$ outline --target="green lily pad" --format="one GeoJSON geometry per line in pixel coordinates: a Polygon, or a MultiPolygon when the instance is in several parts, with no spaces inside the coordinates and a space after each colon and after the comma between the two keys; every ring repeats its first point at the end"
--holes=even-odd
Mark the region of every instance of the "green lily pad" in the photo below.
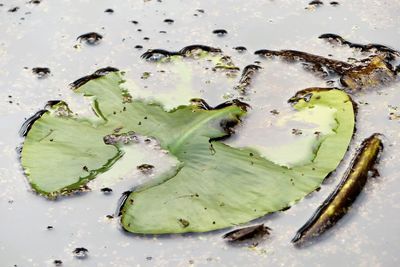
{"type": "MultiPolygon", "coordinates": [[[[151,234],[197,232],[202,232],[224,228],[247,222],[251,220],[288,207],[319,187],[324,178],[338,166],[346,151],[352,136],[354,127],[354,112],[352,102],[347,94],[338,90],[320,90],[308,91],[308,96],[304,99],[300,98],[294,108],[299,111],[320,106],[335,110],[335,117],[336,123],[333,133],[327,134],[319,144],[311,163],[291,168],[282,166],[267,160],[254,149],[244,149],[234,148],[217,141],[210,142],[208,137],[204,139],[193,136],[184,142],[175,143],[173,153],[184,165],[178,173],[165,182],[155,186],[142,188],[131,193],[122,209],[122,223],[124,228],[130,232],[151,234]],[[213,153],[210,153],[210,144],[213,148],[213,153]]],[[[296,153],[295,149],[290,153],[296,153]]]]}
{"type": "Polygon", "coordinates": [[[82,189],[91,180],[101,173],[112,170],[113,164],[125,155],[125,150],[134,153],[132,145],[138,136],[154,137],[158,142],[161,148],[175,158],[177,163],[171,170],[142,185],[130,194],[122,209],[122,225],[126,230],[136,233],[168,233],[201,232],[224,228],[246,222],[264,215],[290,206],[318,187],[326,176],[336,168],[345,154],[353,133],[354,125],[354,114],[352,102],[347,94],[338,90],[310,90],[305,98],[299,97],[294,108],[300,112],[311,109],[330,109],[334,112],[326,112],[330,122],[333,115],[335,123],[320,139],[311,142],[316,145],[312,159],[306,163],[289,168],[267,160],[261,151],[256,148],[234,148],[219,141],[233,133],[233,128],[246,113],[244,105],[239,102],[223,105],[216,109],[206,110],[196,105],[180,106],[167,112],[160,104],[133,99],[123,84],[124,80],[120,73],[112,72],[102,77],[89,81],[74,91],[92,99],[95,117],[80,117],[73,114],[63,102],[56,104],[35,121],[26,137],[22,152],[22,165],[33,188],[42,195],[53,197],[82,189]]]}

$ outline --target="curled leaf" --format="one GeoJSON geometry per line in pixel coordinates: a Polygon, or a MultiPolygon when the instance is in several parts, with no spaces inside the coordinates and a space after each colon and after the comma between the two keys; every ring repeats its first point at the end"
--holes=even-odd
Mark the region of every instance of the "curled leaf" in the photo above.
{"type": "Polygon", "coordinates": [[[300,228],[295,236],[292,240],[292,243],[299,244],[306,240],[320,235],[330,228],[345,215],[362,190],[367,181],[368,176],[368,172],[372,170],[376,162],[379,153],[383,146],[378,134],[375,134],[363,141],[349,168],[340,183],[335,189],[321,205],[305,225],[300,228]]]}

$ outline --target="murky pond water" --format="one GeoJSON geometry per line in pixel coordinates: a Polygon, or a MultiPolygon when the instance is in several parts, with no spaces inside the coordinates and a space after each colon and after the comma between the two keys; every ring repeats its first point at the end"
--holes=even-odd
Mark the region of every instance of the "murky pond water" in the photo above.
{"type": "MultiPolygon", "coordinates": [[[[273,229],[271,236],[254,247],[228,245],[220,238],[224,231],[199,234],[156,236],[142,236],[125,233],[120,227],[117,219],[106,217],[113,214],[121,194],[132,186],[132,179],[125,179],[112,187],[114,192],[106,195],[94,186],[93,191],[55,201],[48,201],[32,192],[22,172],[16,150],[23,140],[17,134],[23,121],[42,107],[48,100],[65,99],[76,112],[87,113],[87,104],[67,87],[69,83],[102,67],[113,66],[125,71],[128,78],[147,91],[146,97],[172,96],[173,103],[186,104],[186,97],[170,95],[176,85],[186,86],[212,105],[217,105],[238,93],[233,89],[240,75],[227,77],[223,72],[204,71],[207,62],[193,62],[190,70],[194,79],[187,81],[176,73],[180,71],[167,66],[160,67],[140,59],[140,55],[148,49],[160,48],[175,51],[192,44],[202,44],[221,48],[241,70],[247,65],[259,60],[263,69],[256,77],[246,100],[253,108],[234,143],[249,146],[249,141],[267,144],[278,137],[280,132],[270,130],[276,118],[272,111],[289,112],[288,99],[301,89],[314,86],[326,86],[326,82],[295,64],[266,60],[254,55],[254,51],[261,49],[294,49],[343,60],[362,57],[359,52],[343,47],[329,45],[317,36],[326,33],[335,33],[359,43],[382,43],[400,51],[400,1],[339,1],[339,5],[332,5],[326,0],[322,6],[308,7],[308,1],[166,1],[44,0],[37,4],[21,1],[3,0],[0,5],[0,137],[0,209],[1,213],[0,234],[0,266],[55,266],[54,260],[61,260],[64,266],[324,266],[398,266],[400,243],[400,182],[397,178],[400,169],[397,162],[400,124],[396,119],[390,120],[390,113],[396,111],[400,98],[400,83],[394,83],[384,88],[357,93],[353,97],[358,104],[357,130],[348,155],[339,169],[328,179],[319,192],[314,193],[287,211],[270,215],[255,221],[264,223],[273,229]],[[338,183],[359,141],[375,132],[382,132],[385,137],[385,148],[379,167],[380,177],[370,180],[350,212],[340,223],[312,245],[300,249],[293,247],[289,240],[338,183]],[[77,41],[77,37],[92,32],[101,34],[95,45],[77,41]],[[72,250],[83,246],[90,251],[84,259],[75,257],[72,250]],[[48,67],[51,71],[40,78],[31,71],[36,67],[48,67]],[[243,46],[248,49],[241,53],[233,47],[243,46]],[[225,29],[227,34],[213,34],[218,29],[225,29]]],[[[156,166],[167,160],[145,151],[152,158],[151,163],[156,166]]]]}

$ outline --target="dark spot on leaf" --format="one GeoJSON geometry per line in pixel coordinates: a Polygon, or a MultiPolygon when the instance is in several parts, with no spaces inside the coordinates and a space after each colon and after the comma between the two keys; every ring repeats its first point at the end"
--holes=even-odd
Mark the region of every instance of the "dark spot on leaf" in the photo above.
{"type": "Polygon", "coordinates": [[[184,219],[180,218],[179,220],[178,218],[178,221],[181,225],[184,229],[185,228],[189,226],[190,225],[189,221],[188,221],[184,219]]]}
{"type": "Polygon", "coordinates": [[[108,135],[103,138],[104,143],[108,145],[113,145],[119,143],[127,144],[132,143],[137,143],[139,140],[135,132],[131,131],[127,133],[116,134],[112,134],[108,135]]]}
{"type": "Polygon", "coordinates": [[[142,77],[141,75],[141,79],[148,79],[151,75],[151,73],[149,72],[143,72],[142,77]]]}

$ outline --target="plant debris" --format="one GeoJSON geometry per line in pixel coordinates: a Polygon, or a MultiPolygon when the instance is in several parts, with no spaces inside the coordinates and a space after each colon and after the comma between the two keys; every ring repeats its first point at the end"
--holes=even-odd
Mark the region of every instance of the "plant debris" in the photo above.
{"type": "Polygon", "coordinates": [[[87,249],[83,247],[79,247],[75,248],[72,252],[76,258],[81,259],[87,258],[89,252],[88,249],[87,249]]]}
{"type": "Polygon", "coordinates": [[[231,242],[241,241],[257,237],[261,237],[270,234],[271,228],[268,227],[263,224],[259,224],[259,225],[250,226],[238,229],[236,229],[227,233],[223,235],[223,238],[229,240],[227,241],[231,242]]]}
{"type": "Polygon", "coordinates": [[[351,42],[336,34],[330,33],[319,35],[319,39],[324,39],[332,43],[348,46],[349,48],[359,50],[365,53],[369,53],[369,56],[360,60],[353,60],[352,63],[345,62],[308,53],[294,50],[283,50],[277,51],[264,49],[256,51],[255,54],[266,57],[272,57],[277,56],[289,62],[300,62],[305,69],[314,73],[332,83],[337,75],[341,84],[346,88],[352,91],[385,85],[396,80],[397,72],[392,65],[400,56],[400,52],[393,49],[387,46],[379,44],[368,44],[364,45],[351,42]]]}
{"type": "Polygon", "coordinates": [[[127,133],[116,134],[112,134],[108,135],[103,138],[105,144],[110,145],[114,145],[118,143],[126,144],[133,143],[138,143],[139,141],[138,137],[135,132],[131,131],[127,133]]]}
{"type": "Polygon", "coordinates": [[[305,241],[320,235],[333,226],[346,214],[362,190],[369,176],[369,171],[373,170],[379,154],[383,147],[382,142],[379,137],[380,134],[375,134],[361,142],[361,146],[352,161],[349,168],[340,183],[328,197],[319,207],[313,215],[298,231],[292,241],[292,243],[301,245],[305,241]]]}
{"type": "Polygon", "coordinates": [[[54,260],[53,262],[55,266],[62,266],[63,262],[60,260],[54,260]]]}
{"type": "Polygon", "coordinates": [[[37,75],[38,78],[44,78],[48,76],[49,76],[50,72],[51,72],[49,68],[45,67],[34,67],[36,68],[32,68],[32,73],[36,75],[37,75]]]}
{"type": "Polygon", "coordinates": [[[90,33],[83,34],[77,37],[77,40],[81,41],[80,42],[84,41],[88,44],[91,45],[95,45],[99,44],[99,43],[103,38],[104,37],[100,34],[95,32],[88,32],[90,33]]]}
{"type": "Polygon", "coordinates": [[[99,190],[105,194],[111,194],[113,190],[111,188],[105,187],[106,188],[101,188],[101,190],[99,190]]]}
{"type": "Polygon", "coordinates": [[[243,69],[241,77],[237,86],[235,86],[235,90],[239,91],[239,94],[242,95],[242,96],[247,94],[248,89],[251,84],[253,78],[256,74],[261,68],[260,66],[251,64],[253,65],[248,65],[243,69]]]}
{"type": "Polygon", "coordinates": [[[149,164],[144,164],[137,166],[137,169],[143,173],[144,174],[149,174],[153,171],[154,167],[153,165],[149,164]]]}
{"type": "Polygon", "coordinates": [[[227,30],[223,29],[216,29],[215,31],[214,29],[212,33],[218,36],[223,36],[228,34],[227,30]]]}

